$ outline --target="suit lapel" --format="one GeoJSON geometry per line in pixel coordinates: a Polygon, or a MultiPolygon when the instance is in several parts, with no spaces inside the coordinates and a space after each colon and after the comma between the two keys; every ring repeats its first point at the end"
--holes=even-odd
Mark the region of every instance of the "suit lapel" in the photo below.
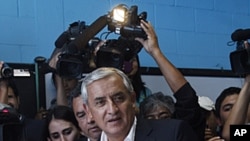
{"type": "Polygon", "coordinates": [[[135,141],[155,141],[155,139],[151,136],[150,136],[153,131],[152,127],[148,124],[148,122],[142,119],[139,119],[137,122],[135,136],[135,141]]]}

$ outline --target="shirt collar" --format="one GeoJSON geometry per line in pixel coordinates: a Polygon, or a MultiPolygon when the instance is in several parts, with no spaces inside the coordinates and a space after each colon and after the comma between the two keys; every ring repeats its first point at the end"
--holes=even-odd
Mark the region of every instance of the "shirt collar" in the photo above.
{"type": "MultiPolygon", "coordinates": [[[[131,128],[130,129],[129,133],[124,140],[125,141],[134,141],[135,137],[135,132],[137,120],[136,116],[134,119],[134,122],[131,128]]],[[[107,134],[106,136],[105,132],[102,131],[101,137],[100,141],[108,141],[107,134]]]]}

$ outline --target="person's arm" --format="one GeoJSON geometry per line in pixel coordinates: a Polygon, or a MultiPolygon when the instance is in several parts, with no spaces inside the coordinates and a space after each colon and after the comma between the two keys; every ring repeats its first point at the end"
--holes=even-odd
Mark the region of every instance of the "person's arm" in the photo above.
{"type": "Polygon", "coordinates": [[[151,24],[142,20],[141,22],[141,26],[146,33],[147,35],[147,39],[145,40],[140,38],[136,38],[136,40],[140,42],[144,47],[144,48],[154,59],[158,65],[165,79],[169,85],[174,94],[176,92],[187,82],[182,73],[167,59],[161,51],[159,47],[158,40],[157,36],[151,24]]]}
{"type": "Polygon", "coordinates": [[[141,26],[146,33],[147,35],[147,39],[145,40],[141,38],[136,38],[136,40],[140,42],[144,47],[144,48],[154,59],[158,65],[167,83],[171,89],[174,94],[174,96],[176,99],[175,107],[175,111],[173,115],[174,118],[184,120],[188,122],[193,128],[199,137],[203,139],[204,138],[205,122],[205,117],[201,115],[200,107],[199,106],[198,102],[198,98],[195,91],[194,90],[185,78],[184,76],[164,55],[160,49],[158,42],[157,36],[151,24],[144,21],[141,21],[141,26]]]}
{"type": "Polygon", "coordinates": [[[56,88],[56,100],[57,100],[56,104],[59,105],[63,105],[68,106],[68,102],[66,94],[64,88],[64,86],[62,78],[57,74],[55,74],[56,88]]]}
{"type": "Polygon", "coordinates": [[[231,111],[228,118],[223,126],[222,135],[223,138],[227,140],[230,140],[230,125],[237,124],[245,124],[247,116],[249,103],[250,101],[250,74],[248,74],[245,79],[244,85],[243,86],[238,97],[238,98],[231,111]]]}
{"type": "MultiPolygon", "coordinates": [[[[243,86],[238,97],[238,98],[231,111],[228,118],[223,126],[222,135],[222,137],[226,139],[226,140],[230,140],[230,125],[233,124],[245,124],[247,116],[248,111],[248,107],[250,100],[250,74],[247,74],[245,78],[245,81],[243,86]]],[[[244,45],[246,49],[250,47],[249,43],[246,41],[244,41],[244,45]]]]}
{"type": "MultiPolygon", "coordinates": [[[[56,89],[56,104],[59,105],[63,105],[68,106],[67,100],[67,96],[66,96],[63,84],[63,80],[62,79],[59,75],[55,73],[54,76],[55,74],[54,78],[55,76],[54,81],[56,82],[54,82],[56,89]]],[[[49,62],[49,66],[54,69],[56,70],[56,65],[58,60],[58,56],[62,53],[60,52],[57,53],[53,55],[55,56],[52,56],[49,62]]]]}

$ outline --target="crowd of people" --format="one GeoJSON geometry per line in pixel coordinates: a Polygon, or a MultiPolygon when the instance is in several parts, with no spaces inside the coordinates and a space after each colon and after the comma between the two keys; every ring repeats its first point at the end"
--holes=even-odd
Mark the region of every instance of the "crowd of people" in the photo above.
{"type": "MultiPolygon", "coordinates": [[[[56,96],[54,102],[49,108],[44,110],[43,116],[37,116],[33,119],[26,118],[20,114],[20,119],[24,124],[26,141],[42,140],[55,141],[59,140],[76,141],[144,141],[148,140],[165,141],[167,140],[172,141],[230,141],[230,124],[245,124],[249,122],[250,118],[250,109],[248,108],[250,100],[250,75],[246,76],[244,84],[242,88],[234,87],[225,88],[218,96],[215,102],[211,101],[208,97],[199,96],[191,85],[185,78],[181,72],[175,67],[161,51],[158,42],[157,35],[151,23],[141,20],[140,24],[148,38],[135,38],[135,40],[141,43],[144,49],[155,61],[165,79],[166,83],[172,91],[173,95],[169,95],[162,92],[152,92],[141,79],[139,59],[136,55],[131,60],[132,70],[126,73],[117,68],[111,67],[100,67],[95,69],[80,79],[72,79],[64,78],[57,74],[53,74],[53,79],[56,89],[56,96]]],[[[0,77],[0,103],[6,104],[18,111],[18,107],[20,102],[17,88],[10,78],[7,79],[0,77]]],[[[54,68],[57,60],[58,54],[50,60],[50,67],[54,68]]],[[[0,62],[0,69],[1,69],[4,62],[0,62]]],[[[247,47],[250,45],[245,43],[247,47]]]]}

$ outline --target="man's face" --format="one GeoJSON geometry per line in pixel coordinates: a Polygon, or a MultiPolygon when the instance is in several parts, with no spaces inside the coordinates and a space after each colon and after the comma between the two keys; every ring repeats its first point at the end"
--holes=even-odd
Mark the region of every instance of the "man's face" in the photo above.
{"type": "Polygon", "coordinates": [[[96,122],[99,127],[110,137],[114,137],[125,138],[129,131],[133,123],[135,115],[135,109],[134,111],[135,101],[135,93],[130,94],[124,85],[121,77],[117,75],[113,75],[108,77],[95,81],[87,86],[88,98],[88,108],[96,122]]]}
{"type": "Polygon", "coordinates": [[[78,82],[78,80],[76,79],[69,79],[63,78],[63,82],[64,90],[67,96],[68,96],[71,91],[75,88],[78,82]]]}
{"type": "Polygon", "coordinates": [[[224,125],[224,124],[228,117],[231,111],[233,106],[237,100],[238,96],[238,94],[232,94],[234,95],[230,95],[225,98],[222,103],[220,109],[220,124],[223,125],[224,125]]]}
{"type": "Polygon", "coordinates": [[[9,105],[14,108],[17,109],[19,108],[19,98],[15,96],[13,89],[10,87],[8,87],[8,105],[9,105]]]}
{"type": "Polygon", "coordinates": [[[83,107],[83,101],[81,97],[79,96],[73,99],[73,110],[76,118],[78,122],[79,127],[80,127],[83,134],[89,138],[94,139],[99,139],[99,138],[101,134],[102,130],[98,127],[93,119],[88,116],[90,115],[88,115],[83,107]]]}

